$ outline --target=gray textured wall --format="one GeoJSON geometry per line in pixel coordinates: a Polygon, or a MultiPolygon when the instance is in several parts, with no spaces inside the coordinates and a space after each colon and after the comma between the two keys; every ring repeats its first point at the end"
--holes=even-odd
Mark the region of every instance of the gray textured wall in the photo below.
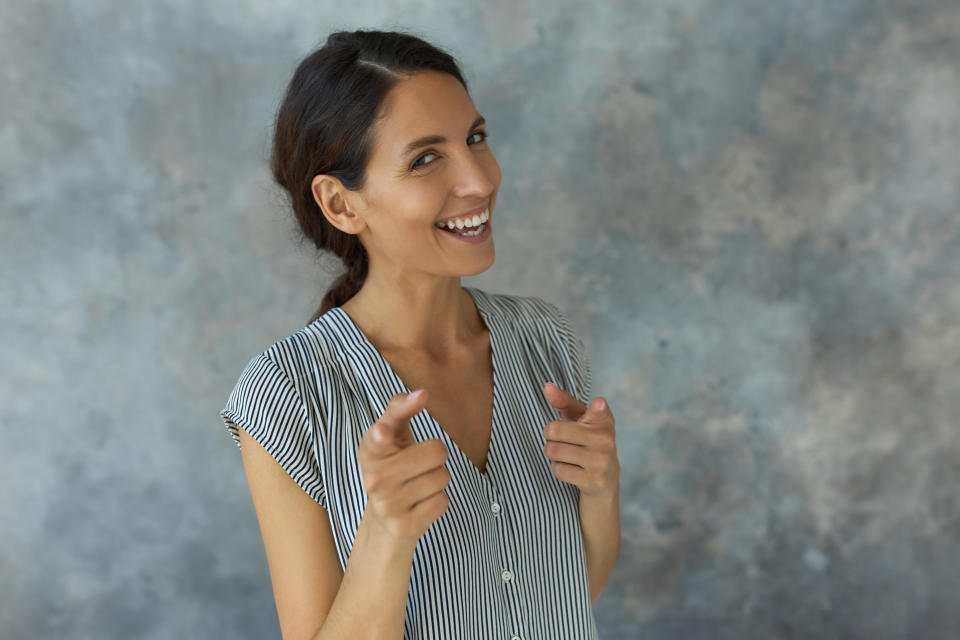
{"type": "Polygon", "coordinates": [[[7,638],[265,638],[279,634],[263,550],[239,455],[216,415],[249,356],[304,325],[332,278],[331,266],[300,245],[264,166],[274,106],[296,62],[335,28],[409,28],[451,50],[463,63],[503,172],[494,268],[464,284],[547,298],[568,311],[592,353],[596,393],[607,397],[617,418],[622,477],[623,546],[618,569],[596,607],[604,639],[957,638],[960,634],[960,223],[960,4],[948,1],[795,0],[562,2],[348,2],[27,2],[1,1],[0,34],[0,295],[0,437],[0,637],[7,638]]]}

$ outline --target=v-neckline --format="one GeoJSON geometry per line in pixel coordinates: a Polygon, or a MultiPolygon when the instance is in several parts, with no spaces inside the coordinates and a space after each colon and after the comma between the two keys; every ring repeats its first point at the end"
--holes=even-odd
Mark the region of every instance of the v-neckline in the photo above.
{"type": "MultiPolygon", "coordinates": [[[[422,412],[451,452],[485,484],[491,481],[489,476],[496,437],[497,416],[500,384],[497,357],[499,349],[499,338],[495,332],[495,323],[490,322],[489,311],[485,306],[486,300],[471,287],[461,287],[470,294],[483,320],[489,335],[489,345],[493,378],[493,393],[491,417],[491,428],[485,460],[483,473],[473,462],[425,407],[412,418],[411,425],[422,412]]],[[[379,350],[367,337],[346,311],[338,306],[331,309],[342,317],[359,342],[373,357],[379,365],[381,370],[391,379],[395,388],[399,387],[401,393],[409,393],[411,390],[379,350]]]]}

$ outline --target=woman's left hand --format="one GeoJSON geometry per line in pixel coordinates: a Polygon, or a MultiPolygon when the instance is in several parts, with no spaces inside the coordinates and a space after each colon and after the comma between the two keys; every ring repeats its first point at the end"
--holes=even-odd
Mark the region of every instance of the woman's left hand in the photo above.
{"type": "Polygon", "coordinates": [[[618,492],[620,468],[616,450],[615,431],[615,419],[604,398],[595,397],[588,407],[578,400],[568,391],[559,389],[554,383],[547,383],[542,390],[549,404],[559,410],[564,419],[551,421],[544,426],[543,433],[547,440],[543,451],[550,461],[551,471],[560,480],[578,486],[582,496],[605,496],[618,492]]]}

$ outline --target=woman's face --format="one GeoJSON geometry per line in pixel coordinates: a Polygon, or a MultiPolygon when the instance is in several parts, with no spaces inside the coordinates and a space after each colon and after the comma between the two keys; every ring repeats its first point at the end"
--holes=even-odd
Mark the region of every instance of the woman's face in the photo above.
{"type": "MultiPolygon", "coordinates": [[[[371,268],[394,270],[401,274],[422,273],[445,276],[467,276],[483,272],[492,265],[495,256],[492,233],[480,233],[487,238],[474,244],[436,226],[437,222],[476,209],[488,209],[491,219],[501,178],[500,168],[486,140],[486,126],[462,85],[447,73],[429,71],[417,74],[401,81],[388,94],[384,107],[385,116],[374,123],[372,155],[368,165],[365,185],[350,202],[351,209],[363,222],[359,237],[370,255],[371,268]],[[411,148],[411,143],[430,136],[438,139],[411,148]]],[[[489,231],[489,220],[484,230],[489,231]]]]}

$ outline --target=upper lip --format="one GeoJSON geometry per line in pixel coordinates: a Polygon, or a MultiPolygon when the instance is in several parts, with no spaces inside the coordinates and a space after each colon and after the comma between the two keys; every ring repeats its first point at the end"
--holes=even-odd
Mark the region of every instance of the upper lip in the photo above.
{"type": "Polygon", "coordinates": [[[480,214],[487,209],[488,205],[484,205],[477,208],[473,209],[441,219],[440,219],[435,222],[443,222],[447,220],[451,220],[456,219],[470,215],[480,214]]]}

